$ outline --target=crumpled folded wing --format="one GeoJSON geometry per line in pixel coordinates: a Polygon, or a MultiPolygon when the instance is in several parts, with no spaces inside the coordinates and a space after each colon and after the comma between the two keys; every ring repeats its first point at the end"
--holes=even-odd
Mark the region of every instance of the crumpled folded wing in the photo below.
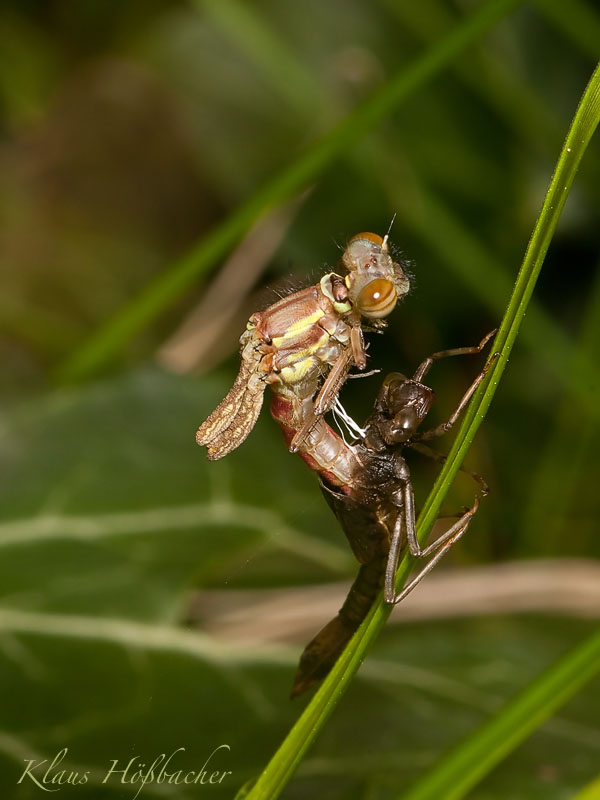
{"type": "Polygon", "coordinates": [[[238,447],[246,438],[254,426],[262,407],[266,385],[263,374],[258,371],[261,354],[254,349],[250,342],[242,349],[242,361],[238,375],[230,391],[216,408],[202,424],[195,435],[197,444],[208,447],[207,457],[211,460],[220,459],[238,447]]]}

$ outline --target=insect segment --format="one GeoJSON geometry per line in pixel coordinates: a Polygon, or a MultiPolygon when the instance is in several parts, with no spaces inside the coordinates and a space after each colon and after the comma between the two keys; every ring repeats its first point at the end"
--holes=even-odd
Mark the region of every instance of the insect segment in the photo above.
{"type": "MultiPolygon", "coordinates": [[[[425,360],[410,379],[398,372],[387,375],[376,400],[373,412],[366,423],[362,440],[354,445],[347,445],[322,419],[313,430],[313,439],[302,455],[319,474],[322,491],[339,521],[361,568],[338,615],[326,625],[306,647],[301,657],[291,696],[297,696],[325,677],[364,618],[383,587],[385,603],[395,604],[401,601],[438,562],[453,544],[463,535],[478,507],[479,498],[450,528],[428,547],[421,548],[416,535],[414,495],[408,467],[402,453],[403,447],[412,447],[442,462],[444,457],[427,447],[423,442],[441,435],[451,428],[485,376],[495,356],[491,358],[468,389],[449,420],[429,430],[418,431],[432,405],[435,393],[421,381],[435,360],[448,356],[481,352],[493,331],[478,346],[442,351],[425,360]],[[395,594],[395,576],[400,558],[407,548],[415,558],[431,558],[399,594],[395,594]],[[336,448],[340,454],[340,470],[330,460],[336,448]],[[345,481],[344,473],[352,475],[345,481]]],[[[480,485],[482,495],[487,494],[487,486],[480,476],[470,473],[480,485]]],[[[284,434],[289,438],[289,409],[285,409],[284,434]]]]}
{"type": "Polygon", "coordinates": [[[287,296],[261,312],[253,313],[241,338],[241,367],[232,389],[200,427],[196,435],[197,444],[208,447],[208,459],[215,460],[226,455],[241,444],[253,428],[262,406],[266,385],[270,384],[294,395],[300,385],[299,395],[306,401],[301,425],[297,427],[289,444],[292,451],[300,450],[318,419],[332,407],[351,367],[365,368],[366,360],[362,320],[371,320],[370,329],[378,330],[385,326],[384,318],[389,315],[397,303],[409,290],[409,281],[400,263],[395,262],[389,252],[388,238],[371,233],[361,233],[350,239],[340,261],[346,272],[344,277],[332,272],[323,276],[317,284],[287,296]]]}

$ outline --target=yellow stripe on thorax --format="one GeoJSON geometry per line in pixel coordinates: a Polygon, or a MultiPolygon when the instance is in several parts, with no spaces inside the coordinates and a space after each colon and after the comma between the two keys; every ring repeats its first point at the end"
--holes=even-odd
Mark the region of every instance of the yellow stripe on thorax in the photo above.
{"type": "Polygon", "coordinates": [[[272,340],[272,344],[277,348],[284,346],[285,342],[291,338],[297,336],[317,322],[324,315],[324,311],[321,309],[317,309],[314,313],[298,320],[290,325],[282,336],[276,337],[272,340]]]}
{"type": "Polygon", "coordinates": [[[319,340],[315,342],[311,345],[303,349],[296,350],[294,353],[294,358],[299,360],[310,357],[317,351],[327,343],[330,338],[330,336],[325,330],[319,340]]]}
{"type": "Polygon", "coordinates": [[[310,357],[306,357],[289,366],[284,367],[281,371],[281,376],[285,383],[294,383],[300,381],[308,373],[313,369],[318,362],[317,359],[310,357]]]}

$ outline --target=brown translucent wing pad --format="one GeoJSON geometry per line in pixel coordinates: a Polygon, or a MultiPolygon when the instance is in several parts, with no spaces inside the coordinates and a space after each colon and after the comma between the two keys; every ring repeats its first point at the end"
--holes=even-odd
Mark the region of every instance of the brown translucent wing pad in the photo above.
{"type": "Polygon", "coordinates": [[[383,582],[386,558],[384,554],[380,554],[370,562],[362,565],[344,603],[337,616],[323,627],[305,648],[301,656],[291,693],[292,698],[298,696],[327,676],[349,641],[368,613],[379,592],[383,582]]]}
{"type": "Polygon", "coordinates": [[[326,677],[355,631],[354,627],[347,626],[340,617],[336,616],[320,630],[303,651],[295,678],[291,693],[292,698],[299,696],[326,677]]]}
{"type": "Polygon", "coordinates": [[[261,355],[252,348],[252,343],[247,343],[242,352],[242,361],[238,375],[231,389],[226,396],[200,427],[195,435],[197,444],[208,447],[207,457],[211,460],[220,459],[239,446],[254,427],[262,406],[266,384],[258,370],[261,355]]]}

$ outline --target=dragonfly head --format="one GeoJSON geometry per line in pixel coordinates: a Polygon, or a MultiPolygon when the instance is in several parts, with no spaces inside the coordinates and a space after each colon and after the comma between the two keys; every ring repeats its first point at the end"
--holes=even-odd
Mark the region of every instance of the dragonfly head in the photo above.
{"type": "Polygon", "coordinates": [[[364,232],[356,235],[350,239],[342,256],[342,262],[348,271],[346,278],[350,301],[361,315],[369,319],[380,319],[389,315],[394,308],[398,300],[408,292],[410,287],[409,281],[401,265],[393,260],[389,250],[388,236],[382,237],[376,234],[364,232]]]}

